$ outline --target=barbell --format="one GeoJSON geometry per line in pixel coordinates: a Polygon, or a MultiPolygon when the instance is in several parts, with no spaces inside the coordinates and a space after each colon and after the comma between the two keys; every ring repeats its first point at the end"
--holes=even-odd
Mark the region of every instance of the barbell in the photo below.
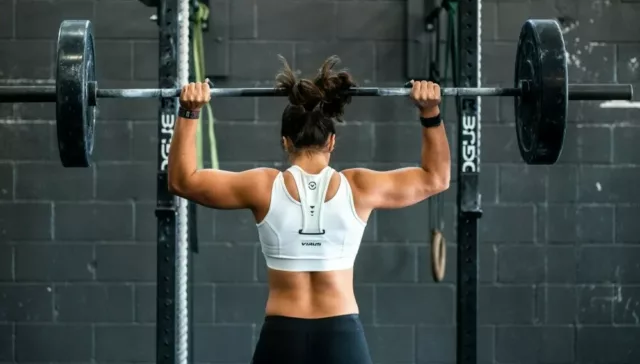
{"type": "MultiPolygon", "coordinates": [[[[560,25],[555,20],[527,20],[521,29],[516,55],[514,88],[442,88],[442,96],[514,97],[516,130],[520,152],[524,161],[529,164],[554,164],[561,153],[565,135],[568,100],[631,100],[633,96],[632,86],[623,84],[568,84],[567,53],[560,25]]],[[[0,87],[0,103],[25,102],[55,102],[58,147],[62,164],[66,167],[87,167],[91,165],[98,98],[171,98],[180,96],[180,89],[100,89],[95,78],[95,48],[92,23],[86,20],[65,20],[60,26],[57,44],[57,69],[55,86],[10,86],[0,87]]],[[[286,96],[284,90],[275,88],[211,88],[211,97],[255,97],[286,96]]],[[[354,96],[408,96],[411,90],[405,87],[389,88],[367,87],[349,89],[345,92],[354,96]]]]}

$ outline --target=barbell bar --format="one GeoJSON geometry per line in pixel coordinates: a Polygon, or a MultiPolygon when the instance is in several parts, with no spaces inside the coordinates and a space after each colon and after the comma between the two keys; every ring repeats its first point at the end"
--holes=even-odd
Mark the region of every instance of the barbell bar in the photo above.
{"type": "MultiPolygon", "coordinates": [[[[633,100],[633,89],[631,84],[569,84],[568,89],[568,100],[633,100]]],[[[55,86],[0,86],[0,103],[15,102],[31,103],[42,102],[56,102],[57,95],[55,86]]],[[[179,97],[181,90],[172,88],[164,89],[144,88],[138,89],[97,89],[97,82],[93,81],[97,98],[116,99],[123,98],[127,99],[148,98],[168,98],[179,97]]],[[[518,97],[526,97],[526,91],[521,88],[441,88],[441,96],[518,97]]],[[[274,88],[211,88],[211,98],[226,97],[272,97],[287,96],[285,90],[274,88]]],[[[391,87],[356,87],[345,91],[346,94],[353,96],[383,97],[396,96],[408,96],[411,91],[408,87],[397,88],[391,87]]]]}
{"type": "MultiPolygon", "coordinates": [[[[521,29],[515,59],[514,88],[442,88],[442,96],[514,97],[516,133],[521,156],[527,164],[554,164],[561,153],[566,131],[566,120],[569,100],[633,100],[632,85],[614,84],[568,84],[567,53],[561,29],[557,21],[531,19],[526,21],[521,29]]],[[[91,164],[98,99],[103,98],[172,98],[180,96],[180,89],[100,89],[95,78],[95,51],[92,22],[84,20],[67,20],[62,22],[58,33],[56,79],[55,86],[0,86],[0,102],[55,102],[58,146],[62,163],[64,167],[86,167],[91,164]]],[[[211,97],[256,97],[285,96],[283,89],[269,88],[212,88],[211,97]]],[[[390,88],[362,87],[344,91],[353,96],[408,96],[410,91],[405,83],[404,87],[390,88]]]]}

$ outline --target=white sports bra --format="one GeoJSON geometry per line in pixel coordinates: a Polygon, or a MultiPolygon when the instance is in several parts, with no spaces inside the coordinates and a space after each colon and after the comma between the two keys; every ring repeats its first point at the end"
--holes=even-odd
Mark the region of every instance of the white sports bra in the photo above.
{"type": "Polygon", "coordinates": [[[270,205],[267,215],[257,226],[263,253],[268,267],[275,270],[312,272],[349,269],[353,266],[361,241],[366,224],[356,213],[351,189],[345,176],[340,172],[340,185],[334,197],[325,202],[327,189],[335,170],[328,166],[316,175],[306,173],[299,167],[294,165],[288,169],[295,181],[301,202],[296,201],[287,191],[282,172],[278,174],[273,184],[270,205]]]}

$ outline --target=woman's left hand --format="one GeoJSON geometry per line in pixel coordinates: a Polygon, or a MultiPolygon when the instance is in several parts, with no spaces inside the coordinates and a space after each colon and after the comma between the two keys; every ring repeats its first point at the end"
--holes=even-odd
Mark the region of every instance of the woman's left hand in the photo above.
{"type": "Polygon", "coordinates": [[[184,86],[181,92],[179,101],[182,108],[189,110],[200,110],[203,106],[209,102],[211,98],[210,89],[209,83],[207,79],[205,82],[191,83],[184,86]]]}

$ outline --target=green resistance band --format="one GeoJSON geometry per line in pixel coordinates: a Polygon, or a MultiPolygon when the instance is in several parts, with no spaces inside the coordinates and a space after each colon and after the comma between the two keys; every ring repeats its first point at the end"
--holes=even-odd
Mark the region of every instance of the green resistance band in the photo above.
{"type": "MultiPolygon", "coordinates": [[[[205,67],[205,51],[203,37],[203,22],[208,18],[210,10],[206,5],[200,2],[195,17],[193,30],[192,45],[193,53],[195,78],[197,82],[203,82],[206,74],[205,67]]],[[[219,169],[219,164],[217,152],[217,147],[214,123],[215,121],[212,108],[211,103],[207,103],[205,109],[207,118],[208,134],[208,139],[210,150],[211,169],[219,169]]],[[[204,168],[203,147],[203,140],[202,129],[203,123],[201,114],[197,130],[196,141],[198,168],[204,168]]]]}
{"type": "MultiPolygon", "coordinates": [[[[445,44],[444,74],[443,77],[444,88],[448,84],[449,66],[452,65],[452,72],[456,72],[457,58],[456,51],[457,53],[457,36],[455,32],[455,27],[457,8],[457,2],[449,2],[448,8],[445,9],[447,16],[447,34],[445,44]]],[[[446,105],[447,98],[446,97],[442,99],[442,116],[445,117],[446,105]]],[[[457,87],[457,76],[452,74],[452,80],[455,87],[457,87]]]]}

